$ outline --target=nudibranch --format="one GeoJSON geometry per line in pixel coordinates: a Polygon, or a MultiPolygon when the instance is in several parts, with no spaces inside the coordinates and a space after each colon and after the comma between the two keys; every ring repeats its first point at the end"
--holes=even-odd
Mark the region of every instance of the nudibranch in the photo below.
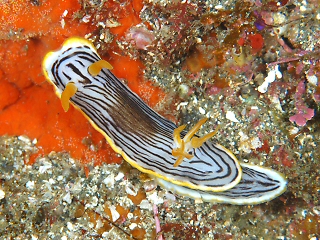
{"type": "Polygon", "coordinates": [[[54,86],[56,94],[61,100],[63,109],[67,111],[70,103],[86,117],[96,130],[102,133],[115,152],[119,153],[129,164],[156,179],[165,188],[182,195],[211,202],[223,202],[235,204],[249,204],[265,202],[274,198],[285,191],[287,182],[281,174],[272,170],[246,164],[240,164],[235,156],[228,150],[222,146],[209,140],[216,132],[210,133],[200,138],[195,134],[207,119],[202,119],[188,132],[184,130],[186,126],[177,127],[174,123],[164,118],[149,107],[134,93],[115,76],[111,73],[112,67],[107,61],[101,59],[92,43],[84,38],[72,37],[65,41],[61,49],[57,51],[48,53],[43,60],[43,72],[48,81],[54,86]]]}

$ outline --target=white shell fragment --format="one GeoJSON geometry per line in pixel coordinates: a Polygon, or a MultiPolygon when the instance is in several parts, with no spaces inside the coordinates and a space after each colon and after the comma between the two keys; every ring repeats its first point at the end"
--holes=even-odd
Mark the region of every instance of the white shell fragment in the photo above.
{"type": "Polygon", "coordinates": [[[319,85],[318,84],[318,79],[316,75],[308,75],[306,72],[306,77],[309,83],[315,86],[319,85]]]}
{"type": "Polygon", "coordinates": [[[134,186],[130,183],[128,183],[127,185],[126,183],[125,189],[127,194],[134,196],[136,196],[138,192],[138,189],[134,188],[136,187],[134,186]]]}
{"type": "Polygon", "coordinates": [[[114,188],[115,181],[115,177],[113,173],[110,174],[110,175],[103,180],[104,184],[109,188],[114,188]]]}
{"type": "Polygon", "coordinates": [[[276,78],[280,79],[281,77],[282,79],[282,74],[279,70],[279,66],[277,65],[275,66],[274,66],[273,70],[269,71],[267,77],[266,77],[264,82],[258,87],[258,91],[261,93],[266,93],[268,89],[269,84],[275,81],[276,78]]]}
{"type": "Polygon", "coordinates": [[[68,192],[64,195],[63,200],[64,201],[69,204],[71,204],[72,200],[73,197],[71,196],[70,192],[68,192]]]}
{"type": "Polygon", "coordinates": [[[152,210],[152,206],[150,202],[148,200],[144,199],[140,202],[139,206],[141,209],[145,209],[152,210]]]}
{"type": "Polygon", "coordinates": [[[4,198],[5,198],[5,193],[1,188],[0,190],[0,200],[4,198]]]}
{"type": "Polygon", "coordinates": [[[121,172],[119,172],[119,173],[114,179],[117,181],[121,180],[124,176],[125,175],[121,172]]]}
{"type": "Polygon", "coordinates": [[[114,222],[120,218],[120,214],[117,212],[116,207],[112,205],[113,206],[109,206],[110,211],[111,213],[113,223],[114,222]]]}
{"type": "Polygon", "coordinates": [[[28,181],[26,184],[26,186],[28,189],[33,190],[35,185],[35,182],[33,181],[28,181]]]}
{"type": "Polygon", "coordinates": [[[236,117],[234,112],[230,111],[227,111],[226,116],[227,119],[233,122],[239,122],[239,121],[236,117]]]}

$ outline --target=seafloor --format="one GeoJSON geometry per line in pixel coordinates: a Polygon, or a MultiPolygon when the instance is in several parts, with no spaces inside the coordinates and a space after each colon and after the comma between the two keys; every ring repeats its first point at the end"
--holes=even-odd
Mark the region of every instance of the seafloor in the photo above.
{"type": "Polygon", "coordinates": [[[0,200],[0,239],[315,239],[320,238],[320,75],[320,11],[318,1],[190,1],[70,1],[57,4],[52,1],[1,1],[0,6],[1,27],[0,36],[0,135],[0,200]],[[200,131],[200,135],[220,127],[213,139],[232,151],[239,161],[269,167],[282,173],[288,178],[288,190],[273,201],[257,205],[238,206],[200,202],[173,194],[157,186],[153,180],[125,163],[109,149],[105,141],[89,125],[83,116],[72,109],[68,113],[64,113],[57,98],[41,73],[41,60],[45,53],[61,45],[64,39],[77,34],[92,40],[101,55],[112,63],[117,74],[155,110],[178,124],[194,125],[202,117],[210,119],[200,131]],[[39,16],[39,23],[31,15],[39,16]]]}

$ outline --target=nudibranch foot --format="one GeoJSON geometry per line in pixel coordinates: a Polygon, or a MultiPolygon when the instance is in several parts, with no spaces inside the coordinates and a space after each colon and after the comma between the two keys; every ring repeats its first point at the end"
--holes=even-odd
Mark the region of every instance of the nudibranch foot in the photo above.
{"type": "Polygon", "coordinates": [[[156,179],[157,182],[164,188],[180,195],[192,198],[196,200],[201,200],[205,202],[222,203],[227,203],[237,205],[247,205],[264,203],[277,197],[283,193],[286,189],[287,181],[282,174],[270,169],[248,164],[241,164],[243,172],[241,181],[234,187],[226,191],[220,192],[201,191],[175,185],[162,179],[156,179]]]}
{"type": "Polygon", "coordinates": [[[74,96],[77,91],[77,87],[76,87],[75,83],[71,82],[68,82],[66,86],[61,95],[61,103],[63,108],[65,112],[67,112],[69,108],[69,102],[70,98],[74,96]]]}
{"type": "Polygon", "coordinates": [[[97,76],[103,68],[105,68],[109,70],[112,70],[113,68],[113,66],[108,62],[104,60],[99,60],[99,61],[92,63],[88,68],[88,72],[93,76],[97,76]]]}

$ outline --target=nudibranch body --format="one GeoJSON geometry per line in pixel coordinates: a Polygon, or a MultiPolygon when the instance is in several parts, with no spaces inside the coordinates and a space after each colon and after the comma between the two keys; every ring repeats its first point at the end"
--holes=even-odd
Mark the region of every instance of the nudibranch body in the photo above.
{"type": "Polygon", "coordinates": [[[63,108],[67,111],[69,107],[69,100],[73,106],[84,114],[97,131],[103,134],[113,150],[122,155],[125,160],[134,167],[156,178],[162,186],[183,195],[208,201],[228,202],[235,204],[247,204],[264,202],[281,194],[286,189],[286,180],[282,175],[274,171],[250,165],[243,165],[243,171],[235,156],[224,147],[208,140],[215,134],[211,133],[199,138],[195,133],[207,119],[202,120],[188,132],[184,131],[185,126],[177,127],[174,123],[166,119],[151,109],[134,93],[111,73],[112,65],[101,59],[92,43],[85,39],[74,37],[67,40],[59,51],[48,53],[43,62],[43,70],[47,79],[55,88],[56,93],[61,99],[63,108]],[[241,194],[242,189],[245,193],[241,194]]]}

